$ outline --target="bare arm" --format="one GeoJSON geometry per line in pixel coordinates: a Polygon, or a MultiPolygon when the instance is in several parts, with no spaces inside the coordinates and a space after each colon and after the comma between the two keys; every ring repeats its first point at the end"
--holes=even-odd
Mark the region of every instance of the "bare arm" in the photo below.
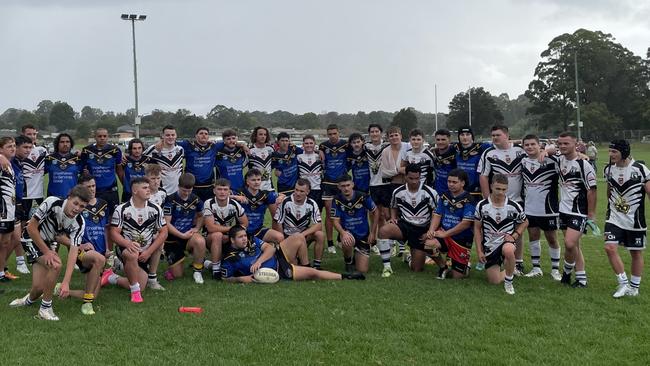
{"type": "Polygon", "coordinates": [[[474,223],[474,241],[476,245],[477,256],[479,260],[482,264],[486,262],[485,254],[484,256],[483,243],[482,224],[480,220],[475,220],[474,223]]]}
{"type": "Polygon", "coordinates": [[[479,180],[482,194],[484,199],[488,199],[490,192],[489,182],[489,178],[488,176],[480,175],[479,180]]]}
{"type": "Polygon", "coordinates": [[[165,216],[165,221],[167,222],[168,232],[170,234],[179,238],[184,239],[189,239],[189,237],[185,234],[187,233],[182,233],[171,224],[171,221],[172,217],[170,216],[165,216]]]}
{"type": "Polygon", "coordinates": [[[368,239],[369,244],[374,244],[376,241],[378,231],[379,217],[379,210],[377,207],[369,214],[371,226],[370,229],[370,233],[368,239]]]}
{"type": "Polygon", "coordinates": [[[596,216],[596,208],[597,194],[597,190],[595,187],[590,189],[587,193],[588,213],[588,218],[592,220],[595,220],[596,216]]]}
{"type": "Polygon", "coordinates": [[[274,246],[266,242],[262,244],[262,253],[255,262],[251,265],[250,270],[251,273],[255,273],[261,266],[263,263],[272,258],[276,251],[275,246],[274,246]]]}
{"type": "Polygon", "coordinates": [[[124,183],[125,175],[124,168],[121,164],[117,164],[115,167],[115,169],[117,176],[120,181],[120,182],[124,183]]]}
{"type": "Polygon", "coordinates": [[[110,231],[110,239],[119,246],[134,253],[139,252],[140,244],[129,240],[124,237],[121,233],[121,227],[111,226],[110,231]]]}

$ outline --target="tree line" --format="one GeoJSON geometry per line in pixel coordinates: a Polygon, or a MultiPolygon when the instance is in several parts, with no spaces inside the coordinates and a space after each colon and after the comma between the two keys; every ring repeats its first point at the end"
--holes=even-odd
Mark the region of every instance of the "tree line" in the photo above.
{"type": "MultiPolygon", "coordinates": [[[[554,136],[565,130],[576,130],[576,105],[579,100],[584,139],[607,140],[617,131],[650,128],[650,47],[644,59],[617,43],[612,35],[597,31],[579,29],[571,34],[567,33],[555,37],[540,55],[541,59],[534,71],[534,77],[525,92],[512,100],[507,94],[494,95],[479,86],[457,93],[449,103],[449,114],[438,113],[438,126],[453,129],[469,124],[469,99],[471,98],[471,125],[477,134],[487,136],[490,126],[497,123],[509,126],[514,137],[535,130],[541,135],[554,136]],[[576,97],[575,66],[578,70],[578,101],[576,97]]],[[[175,112],[156,109],[142,118],[142,130],[157,130],[165,124],[177,125],[180,136],[192,136],[197,127],[204,126],[215,129],[234,127],[245,131],[258,125],[302,129],[321,129],[334,122],[345,129],[364,131],[371,122],[385,126],[397,124],[405,131],[418,127],[428,135],[435,131],[435,115],[407,107],[397,111],[378,111],[350,113],[329,112],[296,114],[280,110],[272,112],[240,110],[223,105],[216,105],[205,116],[197,115],[186,109],[179,109],[175,112]]],[[[34,110],[8,108],[0,117],[0,128],[13,129],[29,123],[43,130],[71,132],[75,137],[86,138],[97,125],[114,132],[121,126],[132,124],[135,116],[133,108],[123,112],[106,111],[86,105],[78,113],[65,101],[42,100],[34,110]]]]}

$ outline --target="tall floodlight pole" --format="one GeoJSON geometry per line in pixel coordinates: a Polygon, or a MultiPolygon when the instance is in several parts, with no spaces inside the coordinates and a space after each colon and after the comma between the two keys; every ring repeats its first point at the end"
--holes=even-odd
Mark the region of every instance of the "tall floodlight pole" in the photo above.
{"type": "Polygon", "coordinates": [[[136,45],[135,36],[135,21],[144,21],[147,17],[146,15],[128,14],[122,14],[120,19],[130,21],[132,26],[132,33],[133,55],[134,86],[135,102],[135,117],[134,121],[135,129],[135,137],[138,138],[140,137],[140,121],[138,103],[138,95],[137,72],[136,45]]]}
{"type": "Polygon", "coordinates": [[[574,54],[574,63],[575,73],[576,95],[576,101],[577,115],[577,119],[576,124],[577,122],[578,141],[581,141],[581,129],[580,108],[580,104],[579,100],[580,96],[579,94],[578,77],[578,68],[577,53],[577,49],[574,54]]]}
{"type": "Polygon", "coordinates": [[[471,86],[468,91],[468,95],[469,109],[469,125],[471,128],[472,122],[472,117],[471,100],[471,86]]]}
{"type": "Polygon", "coordinates": [[[434,84],[434,90],[435,108],[435,129],[437,132],[438,128],[438,115],[437,96],[437,84],[434,84]]]}

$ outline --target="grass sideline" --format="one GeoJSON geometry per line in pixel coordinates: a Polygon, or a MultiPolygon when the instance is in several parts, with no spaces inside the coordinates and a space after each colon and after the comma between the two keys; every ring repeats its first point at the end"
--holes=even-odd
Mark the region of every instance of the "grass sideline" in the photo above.
{"type": "MultiPolygon", "coordinates": [[[[3,364],[116,364],[130,363],[139,365],[183,363],[224,364],[366,365],[419,364],[571,364],[646,364],[650,353],[645,345],[650,328],[649,276],[642,283],[640,297],[616,300],[610,297],[617,285],[604,252],[601,238],[586,236],[583,242],[590,288],[579,290],[564,287],[550,279],[548,252],[543,248],[542,261],[545,278],[515,279],[516,296],[506,296],[502,286],[488,286],[483,272],[473,271],[469,280],[435,280],[436,267],[428,267],[424,273],[413,274],[396,258],[392,259],[396,274],[387,280],[380,277],[380,258],[372,256],[371,272],[365,282],[284,282],[274,285],[235,285],[207,280],[203,286],[194,284],[190,278],[163,283],[168,289],[164,292],[144,292],[144,304],[130,305],[127,290],[109,288],[102,291],[96,303],[96,315],[88,318],[80,314],[81,300],[55,300],[54,305],[61,322],[34,321],[37,306],[13,310],[6,305],[13,299],[24,295],[30,284],[30,277],[26,276],[8,285],[0,285],[6,292],[0,296],[0,320],[6,334],[2,354],[3,364]],[[203,314],[179,314],[178,306],[202,306],[203,314]]],[[[602,228],[606,203],[604,182],[599,178],[598,221],[602,228]]],[[[327,269],[342,271],[343,265],[340,253],[326,255],[324,265],[327,269]]],[[[633,154],[650,163],[650,145],[634,145],[633,154]]],[[[621,252],[629,275],[629,254],[621,252]]],[[[73,282],[75,288],[82,284],[77,273],[73,282]]]]}

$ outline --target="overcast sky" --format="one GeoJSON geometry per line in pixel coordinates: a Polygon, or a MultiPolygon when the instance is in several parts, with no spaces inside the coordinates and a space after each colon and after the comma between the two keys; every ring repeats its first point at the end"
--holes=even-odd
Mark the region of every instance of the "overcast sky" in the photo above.
{"type": "Polygon", "coordinates": [[[380,110],[393,111],[408,106],[427,112],[434,112],[434,84],[438,84],[438,110],[445,113],[452,96],[472,86],[482,86],[493,94],[507,93],[513,98],[526,91],[541,53],[555,36],[584,28],[613,34],[617,41],[643,58],[650,43],[650,1],[632,0],[529,0],[456,1],[410,0],[231,0],[151,0],[147,1],[107,0],[1,0],[0,5],[0,113],[10,106],[33,110],[41,99],[67,101],[77,112],[86,105],[121,112],[133,106],[133,72],[130,23],[119,19],[122,13],[147,14],[147,21],[136,23],[140,112],[147,115],[152,109],[172,110],[186,108],[204,116],[214,105],[221,104],[244,110],[285,110],[296,113],[332,111],[347,112],[380,110]]]}

